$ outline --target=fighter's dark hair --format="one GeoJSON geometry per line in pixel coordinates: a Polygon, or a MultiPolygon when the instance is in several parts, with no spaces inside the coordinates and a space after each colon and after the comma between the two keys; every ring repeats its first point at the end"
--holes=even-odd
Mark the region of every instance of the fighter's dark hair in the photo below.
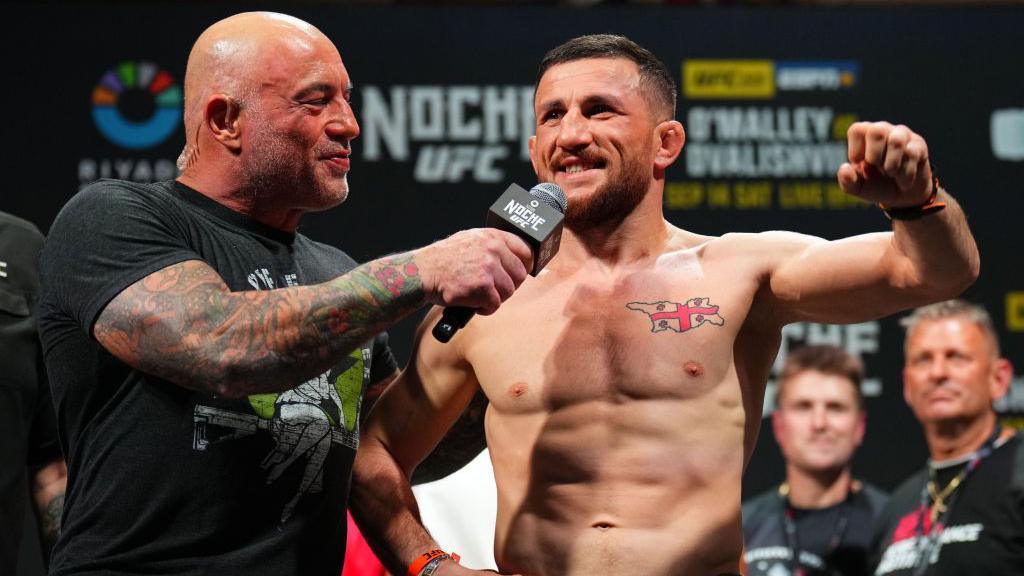
{"type": "Polygon", "coordinates": [[[548,69],[556,65],[584,59],[597,58],[624,58],[636,63],[639,69],[641,88],[660,120],[669,120],[674,118],[676,109],[677,93],[675,82],[665,66],[653,53],[625,37],[611,34],[595,34],[576,37],[549,51],[541,61],[536,78],[535,89],[548,69]]]}

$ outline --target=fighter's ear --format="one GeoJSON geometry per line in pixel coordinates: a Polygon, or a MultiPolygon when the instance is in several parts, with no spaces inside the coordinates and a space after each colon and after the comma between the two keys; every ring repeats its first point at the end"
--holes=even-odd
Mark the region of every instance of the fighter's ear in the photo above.
{"type": "Polygon", "coordinates": [[[237,154],[241,148],[241,123],[240,119],[241,103],[236,99],[224,94],[213,94],[208,98],[204,111],[204,124],[214,138],[225,146],[233,153],[237,154]]]}
{"type": "Polygon", "coordinates": [[[539,174],[538,169],[536,158],[536,143],[537,139],[535,134],[529,138],[528,143],[528,149],[531,162],[535,174],[539,174]]]}
{"type": "Polygon", "coordinates": [[[685,142],[685,132],[681,123],[675,120],[671,120],[660,123],[655,129],[655,144],[657,147],[654,163],[656,169],[664,171],[675,162],[683,147],[685,142]]]}

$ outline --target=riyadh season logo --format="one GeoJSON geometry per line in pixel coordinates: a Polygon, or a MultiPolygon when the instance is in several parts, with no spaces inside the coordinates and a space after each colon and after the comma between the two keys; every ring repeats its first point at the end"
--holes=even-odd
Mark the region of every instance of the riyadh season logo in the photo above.
{"type": "Polygon", "coordinates": [[[120,147],[133,150],[139,150],[151,148],[163,142],[179,128],[182,112],[182,91],[172,75],[152,62],[130,60],[122,62],[102,75],[92,94],[92,117],[98,129],[106,139],[120,147]]]}

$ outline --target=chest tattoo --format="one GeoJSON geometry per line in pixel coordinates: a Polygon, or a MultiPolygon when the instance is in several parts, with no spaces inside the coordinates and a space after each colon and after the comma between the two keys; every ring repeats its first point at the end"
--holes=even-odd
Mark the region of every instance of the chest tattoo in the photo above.
{"type": "Polygon", "coordinates": [[[720,314],[719,306],[710,304],[710,298],[696,297],[681,303],[667,301],[647,302],[631,302],[626,304],[627,309],[646,314],[650,320],[652,333],[667,331],[682,333],[706,324],[711,324],[717,326],[724,326],[725,320],[720,314]]]}

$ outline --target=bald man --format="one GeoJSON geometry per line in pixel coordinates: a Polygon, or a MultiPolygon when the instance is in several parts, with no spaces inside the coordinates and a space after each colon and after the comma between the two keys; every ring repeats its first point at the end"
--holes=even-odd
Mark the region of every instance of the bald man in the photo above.
{"type": "Polygon", "coordinates": [[[359,437],[359,416],[366,390],[390,381],[396,370],[383,330],[423,304],[461,305],[491,314],[524,279],[531,258],[528,246],[513,236],[491,230],[466,231],[429,246],[357,266],[345,253],[295,233],[302,214],[334,207],[347,198],[351,145],[360,130],[349,104],[351,81],[335,46],[314,26],[284,15],[247,12],[218,22],[201,35],[190,54],[186,76],[186,142],[179,180],[145,185],[104,179],[84,189],[65,206],[55,222],[43,252],[40,327],[69,475],[63,532],[54,552],[50,574],[200,574],[337,575],[342,563],[349,475],[359,437]]]}

